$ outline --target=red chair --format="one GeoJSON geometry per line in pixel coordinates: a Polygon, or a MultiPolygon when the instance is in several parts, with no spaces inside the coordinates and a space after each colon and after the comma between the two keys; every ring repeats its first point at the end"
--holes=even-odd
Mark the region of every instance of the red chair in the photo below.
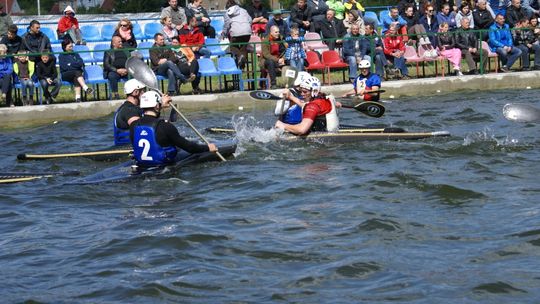
{"type": "Polygon", "coordinates": [[[328,72],[328,77],[329,81],[328,84],[331,84],[331,69],[341,69],[343,73],[343,80],[344,84],[346,82],[345,77],[345,71],[348,70],[349,65],[343,61],[338,52],[334,50],[330,50],[322,53],[322,62],[327,70],[328,72]]]}
{"type": "Polygon", "coordinates": [[[491,58],[495,58],[495,72],[497,73],[499,69],[499,60],[498,55],[496,52],[492,52],[487,42],[483,40],[481,45],[485,52],[486,53],[488,54],[488,59],[487,57],[488,63],[488,71],[491,70],[491,58]]]}
{"type": "Polygon", "coordinates": [[[306,71],[319,70],[323,71],[322,72],[323,80],[323,84],[325,81],[325,74],[326,68],[324,64],[320,61],[318,53],[317,53],[313,51],[307,51],[306,54],[307,58],[306,59],[308,63],[308,67],[306,67],[306,71]]]}

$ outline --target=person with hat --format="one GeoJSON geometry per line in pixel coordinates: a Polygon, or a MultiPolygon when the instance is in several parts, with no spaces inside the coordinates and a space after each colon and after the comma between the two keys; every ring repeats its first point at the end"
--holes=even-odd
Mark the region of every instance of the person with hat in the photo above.
{"type": "Polygon", "coordinates": [[[284,19],[283,18],[283,14],[281,10],[280,9],[276,9],[271,12],[271,13],[274,17],[270,19],[266,25],[266,28],[265,35],[269,35],[271,26],[276,26],[280,29],[280,33],[285,37],[288,37],[290,32],[290,28],[288,22],[284,19]]]}
{"type": "Polygon", "coordinates": [[[207,145],[190,141],[180,135],[177,128],[171,123],[159,118],[162,107],[162,98],[156,91],[148,91],[141,95],[140,102],[140,106],[144,113],[142,118],[135,121],[130,127],[130,137],[133,148],[133,154],[138,166],[143,166],[147,167],[164,165],[174,163],[179,148],[190,153],[217,152],[218,150],[215,144],[211,143],[207,145]]]}
{"type": "Polygon", "coordinates": [[[379,90],[381,86],[382,81],[380,76],[375,73],[371,73],[371,62],[365,59],[360,61],[358,66],[360,70],[360,75],[354,79],[353,84],[353,89],[343,95],[343,97],[347,97],[353,95],[358,96],[362,99],[366,101],[378,101],[380,97],[380,93],[375,94],[371,94],[368,92],[379,90]]]}
{"type": "Polygon", "coordinates": [[[69,5],[63,10],[63,16],[59,19],[57,29],[58,40],[62,40],[68,38],[74,43],[78,45],[87,43],[82,39],[82,34],[80,30],[78,21],[75,17],[75,12],[73,8],[69,5]]]}
{"type": "Polygon", "coordinates": [[[4,4],[0,4],[0,36],[4,36],[8,31],[9,26],[13,25],[13,20],[12,22],[11,16],[4,11],[4,4]]]}

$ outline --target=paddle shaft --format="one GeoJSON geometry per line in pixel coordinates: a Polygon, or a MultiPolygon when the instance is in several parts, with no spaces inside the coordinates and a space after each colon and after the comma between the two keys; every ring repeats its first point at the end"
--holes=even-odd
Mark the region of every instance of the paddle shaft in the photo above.
{"type": "Polygon", "coordinates": [[[106,150],[104,151],[78,152],[71,153],[53,154],[21,154],[17,155],[17,160],[41,160],[57,158],[78,157],[104,156],[105,155],[116,155],[129,154],[134,150],[106,150]]]}

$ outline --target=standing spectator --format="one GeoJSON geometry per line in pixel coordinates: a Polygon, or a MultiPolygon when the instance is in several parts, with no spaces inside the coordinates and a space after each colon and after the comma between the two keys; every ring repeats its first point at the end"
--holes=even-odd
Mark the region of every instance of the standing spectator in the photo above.
{"type": "Polygon", "coordinates": [[[481,67],[484,72],[486,67],[488,56],[487,52],[479,46],[479,42],[480,42],[478,34],[471,29],[469,25],[470,23],[469,19],[465,18],[461,20],[461,28],[457,31],[456,36],[456,46],[461,49],[462,55],[465,59],[469,68],[468,74],[473,75],[479,74],[475,63],[480,62],[481,67]]]}
{"type": "Polygon", "coordinates": [[[64,40],[62,39],[69,38],[73,42],[78,45],[87,43],[82,39],[82,34],[80,30],[78,21],[75,17],[75,13],[72,7],[68,5],[63,12],[63,16],[59,19],[57,29],[57,35],[59,40],[64,40]]]}
{"type": "Polygon", "coordinates": [[[33,105],[33,95],[35,86],[32,78],[35,70],[35,66],[34,62],[28,60],[27,51],[19,51],[14,61],[13,72],[17,77],[21,86],[22,98],[22,102],[24,106],[33,105]]]}
{"type": "Polygon", "coordinates": [[[41,61],[35,63],[35,74],[40,84],[43,91],[43,96],[45,99],[46,104],[54,103],[57,96],[61,88],[61,83],[58,77],[58,72],[56,66],[56,61],[55,56],[53,56],[49,53],[45,53],[41,55],[41,61]],[[54,87],[50,93],[49,91],[49,87],[54,87]]]}
{"type": "Polygon", "coordinates": [[[74,85],[75,95],[75,102],[81,102],[81,86],[86,94],[93,94],[93,88],[88,87],[84,79],[84,64],[83,60],[78,53],[74,52],[73,49],[74,44],[69,40],[64,40],[61,45],[63,52],[59,56],[59,60],[61,79],[68,82],[72,83],[74,85]]]}
{"type": "Polygon", "coordinates": [[[420,18],[419,22],[424,28],[425,29],[429,39],[431,43],[431,45],[436,46],[436,38],[435,36],[438,31],[439,25],[436,17],[435,16],[434,6],[430,4],[427,4],[425,10],[425,15],[420,18]]]}
{"type": "Polygon", "coordinates": [[[495,19],[495,23],[490,27],[489,38],[488,42],[492,52],[496,52],[498,55],[503,65],[500,69],[503,72],[508,72],[517,59],[520,57],[522,52],[519,48],[514,47],[512,37],[508,24],[505,23],[505,18],[502,14],[498,14],[495,19]]]}
{"type": "Polygon", "coordinates": [[[178,60],[176,56],[172,50],[165,47],[163,34],[157,33],[154,36],[154,43],[149,52],[152,71],[157,74],[168,78],[168,95],[173,96],[177,94],[178,82],[185,83],[186,79],[177,66],[178,60]]]}
{"type": "Polygon", "coordinates": [[[203,46],[205,42],[204,37],[202,33],[199,29],[197,25],[198,23],[196,18],[197,17],[193,16],[188,19],[188,24],[181,29],[179,33],[179,41],[182,46],[189,46],[196,56],[198,58],[203,57],[210,58],[212,52],[203,46]]]}
{"type": "Polygon", "coordinates": [[[224,26],[221,38],[228,37],[231,43],[230,49],[231,53],[236,57],[236,62],[240,69],[243,69],[247,61],[247,48],[251,35],[251,24],[252,20],[248,12],[237,4],[235,0],[228,0],[226,6],[226,11],[224,19],[224,26]]]}
{"type": "Polygon", "coordinates": [[[16,25],[13,24],[8,27],[8,31],[7,34],[2,37],[0,41],[0,44],[5,44],[7,47],[7,53],[10,54],[15,54],[21,49],[22,45],[22,39],[17,33],[18,29],[16,25]]]}
{"type": "Polygon", "coordinates": [[[286,63],[290,65],[300,71],[304,71],[304,63],[307,57],[303,45],[304,37],[299,36],[299,31],[296,27],[291,30],[290,35],[286,39],[288,46],[286,50],[285,55],[286,63]]]}
{"type": "Polygon", "coordinates": [[[404,56],[405,50],[405,44],[402,37],[397,34],[397,30],[395,25],[391,25],[388,30],[384,38],[384,52],[387,58],[394,63],[392,64],[397,68],[398,68],[401,74],[401,79],[405,80],[410,78],[408,75],[408,69],[406,65],[406,60],[404,56]]]}
{"type": "Polygon", "coordinates": [[[41,28],[40,22],[36,20],[32,20],[29,27],[29,31],[24,34],[22,38],[22,47],[21,49],[29,51],[32,55],[28,58],[32,61],[37,61],[41,60],[40,55],[45,50],[51,50],[51,44],[49,38],[41,32],[40,28],[41,28]]]}
{"type": "Polygon", "coordinates": [[[326,19],[315,23],[315,31],[320,32],[322,36],[325,40],[324,43],[327,44],[330,50],[335,50],[336,45],[341,46],[343,40],[341,39],[346,35],[346,31],[342,21],[338,20],[334,17],[336,13],[331,9],[326,12],[326,19]]]}
{"type": "Polygon", "coordinates": [[[514,28],[518,22],[524,19],[528,19],[528,14],[526,10],[521,6],[521,0],[511,0],[511,4],[506,10],[506,22],[509,26],[510,28],[514,28]]]}
{"type": "Polygon", "coordinates": [[[209,38],[215,38],[216,33],[214,27],[212,27],[210,23],[211,21],[209,16],[206,10],[202,5],[202,0],[189,0],[190,2],[187,7],[185,11],[188,21],[190,17],[195,16],[197,21],[197,25],[203,34],[205,36],[209,38]]]}
{"type": "MultiPolygon", "coordinates": [[[[311,27],[312,17],[312,11],[310,7],[306,5],[306,0],[298,0],[291,10],[290,17],[291,23],[291,27],[297,26],[300,30],[302,35],[305,31],[309,31],[311,27]]],[[[322,20],[325,18],[318,18],[318,20],[322,20]]]]}
{"type": "Polygon", "coordinates": [[[355,11],[360,15],[362,15],[364,11],[365,13],[365,8],[363,7],[359,1],[353,0],[347,0],[344,4],[345,9],[346,13],[348,11],[355,11]]]}
{"type": "Polygon", "coordinates": [[[124,17],[119,22],[116,27],[116,29],[114,33],[113,32],[113,36],[117,36],[121,37],[122,41],[123,48],[130,49],[136,49],[138,44],[137,43],[135,36],[133,32],[133,27],[132,23],[129,19],[124,17]]]}
{"type": "Polygon", "coordinates": [[[169,45],[171,44],[174,37],[178,37],[178,32],[174,26],[173,26],[171,17],[166,16],[161,18],[160,22],[163,26],[161,31],[160,32],[164,37],[165,41],[165,45],[169,45]]]}
{"type": "Polygon", "coordinates": [[[2,3],[0,3],[0,36],[2,36],[6,34],[10,25],[13,25],[13,22],[10,16],[4,10],[4,4],[2,3]]]}
{"type": "Polygon", "coordinates": [[[192,94],[197,95],[203,93],[199,87],[200,81],[199,70],[199,66],[194,53],[190,51],[190,48],[186,47],[182,47],[178,38],[173,38],[172,43],[173,49],[171,50],[175,51],[175,54],[178,59],[177,65],[182,74],[191,82],[192,88],[192,94]]]}
{"type": "Polygon", "coordinates": [[[1,92],[0,97],[0,102],[5,102],[6,106],[15,107],[11,100],[12,78],[13,70],[13,66],[12,59],[6,56],[7,52],[7,48],[5,44],[0,44],[0,88],[1,92]]]}
{"type": "Polygon", "coordinates": [[[481,32],[481,40],[487,41],[488,35],[487,31],[493,23],[494,19],[490,12],[487,8],[487,4],[486,0],[478,0],[476,9],[473,12],[473,16],[475,28],[481,30],[486,30],[481,32]]]}
{"type": "Polygon", "coordinates": [[[310,22],[313,21],[313,22],[320,21],[324,19],[326,15],[326,13],[329,8],[325,1],[323,0],[303,0],[305,5],[307,1],[307,6],[311,12],[310,22]]]}
{"type": "Polygon", "coordinates": [[[262,55],[260,61],[260,67],[267,70],[270,77],[271,89],[277,88],[276,85],[277,73],[281,67],[285,65],[285,58],[284,56],[287,48],[287,44],[283,43],[283,38],[280,34],[278,27],[272,27],[269,36],[262,41],[262,55]]]}
{"type": "Polygon", "coordinates": [[[388,62],[385,55],[384,51],[383,42],[376,32],[373,24],[369,23],[365,27],[366,32],[364,37],[368,42],[367,54],[371,57],[373,62],[375,62],[375,72],[381,76],[384,76],[384,71],[385,69],[388,76],[390,73],[388,62]]]}
{"type": "Polygon", "coordinates": [[[341,21],[344,19],[344,14],[345,8],[342,1],[340,0],[327,0],[326,3],[327,6],[328,4],[329,9],[333,10],[335,13],[335,18],[341,21]]]}
{"type": "Polygon", "coordinates": [[[529,20],[524,18],[517,22],[515,29],[512,31],[513,37],[513,41],[516,47],[522,51],[521,57],[522,65],[522,70],[526,71],[530,70],[530,56],[531,51],[535,53],[534,60],[534,68],[535,70],[540,68],[540,47],[534,33],[531,29],[529,24],[529,20]]]}
{"type": "Polygon", "coordinates": [[[359,62],[364,59],[371,59],[367,54],[367,50],[370,46],[370,42],[366,39],[360,33],[360,29],[358,25],[354,24],[351,28],[351,32],[345,36],[342,53],[343,53],[343,57],[349,66],[349,79],[352,83],[357,76],[359,62]]]}
{"type": "Polygon", "coordinates": [[[127,81],[128,73],[126,66],[126,62],[130,55],[129,51],[128,51],[123,48],[122,41],[121,37],[117,36],[113,36],[111,41],[112,47],[111,49],[105,52],[103,62],[103,77],[108,80],[111,90],[114,99],[120,99],[118,91],[118,82],[122,79],[127,81]]]}
{"type": "Polygon", "coordinates": [[[346,17],[343,21],[344,26],[349,34],[351,31],[351,27],[356,24],[359,28],[359,32],[360,36],[365,34],[365,29],[364,20],[359,16],[358,12],[354,10],[351,10],[346,12],[346,17]]]}
{"type": "Polygon", "coordinates": [[[407,34],[407,29],[406,27],[407,23],[399,14],[397,7],[391,7],[388,14],[383,14],[381,22],[382,24],[382,34],[384,35],[390,26],[391,24],[396,25],[396,29],[398,30],[398,33],[405,35],[407,34]]]}
{"type": "Polygon", "coordinates": [[[456,12],[452,11],[450,6],[448,3],[444,3],[446,4],[443,4],[441,9],[437,14],[437,21],[439,25],[439,29],[441,24],[446,23],[448,24],[450,30],[454,30],[456,27],[456,22],[455,18],[456,12]]]}
{"type": "Polygon", "coordinates": [[[269,35],[271,26],[276,26],[280,29],[280,33],[282,33],[282,35],[286,37],[290,35],[290,29],[289,25],[287,21],[283,19],[281,10],[277,9],[277,10],[272,11],[273,18],[270,19],[266,26],[266,30],[264,34],[269,35]]]}
{"type": "Polygon", "coordinates": [[[461,27],[461,20],[467,18],[465,19],[469,19],[470,28],[474,28],[474,20],[473,15],[471,11],[470,4],[466,2],[463,2],[460,7],[459,12],[457,13],[455,17],[456,25],[457,28],[461,27]]]}
{"type": "Polygon", "coordinates": [[[160,18],[167,17],[165,16],[171,17],[173,25],[176,29],[178,31],[186,24],[187,20],[186,14],[184,8],[178,6],[178,1],[176,0],[168,0],[168,4],[170,5],[162,9],[160,18]]]}
{"type": "Polygon", "coordinates": [[[456,76],[463,76],[460,66],[461,64],[461,50],[458,48],[456,48],[456,43],[454,34],[451,32],[449,32],[449,27],[448,23],[444,22],[440,24],[439,36],[437,36],[438,42],[437,44],[440,54],[447,58],[452,65],[452,68],[456,76]]]}
{"type": "Polygon", "coordinates": [[[262,4],[262,0],[252,0],[252,5],[247,6],[246,9],[248,13],[252,19],[252,26],[251,24],[253,34],[258,35],[263,34],[266,29],[266,25],[268,22],[268,18],[269,16],[268,11],[262,4]]]}

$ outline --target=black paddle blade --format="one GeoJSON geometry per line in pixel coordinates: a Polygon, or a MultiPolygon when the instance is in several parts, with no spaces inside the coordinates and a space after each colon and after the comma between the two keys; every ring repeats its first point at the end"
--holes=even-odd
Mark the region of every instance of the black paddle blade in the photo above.
{"type": "Polygon", "coordinates": [[[251,91],[249,94],[251,98],[258,100],[280,100],[281,98],[271,93],[264,91],[251,91]]]}
{"type": "Polygon", "coordinates": [[[385,107],[381,104],[376,102],[362,102],[353,107],[357,110],[371,117],[379,118],[383,115],[385,111],[385,107]]]}

